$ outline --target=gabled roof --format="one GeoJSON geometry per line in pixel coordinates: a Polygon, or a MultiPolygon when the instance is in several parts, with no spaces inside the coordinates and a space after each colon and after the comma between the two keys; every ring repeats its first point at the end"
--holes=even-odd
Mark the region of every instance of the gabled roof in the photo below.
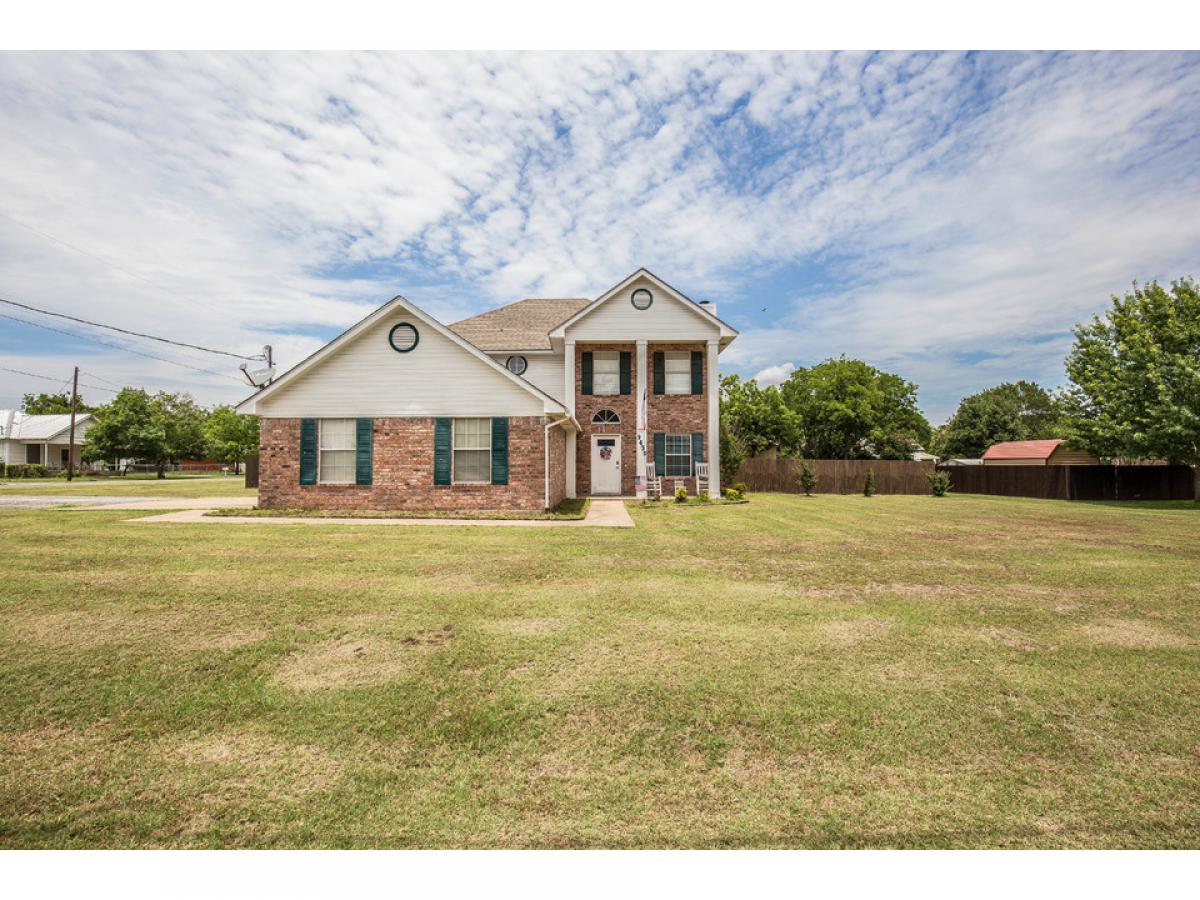
{"type": "Polygon", "coordinates": [[[450,329],[482,350],[488,351],[551,350],[550,330],[590,304],[587,299],[550,299],[532,298],[519,301],[449,325],[450,329]]]}
{"type": "Polygon", "coordinates": [[[691,311],[719,328],[724,342],[730,341],[737,336],[738,332],[703,306],[673,287],[645,268],[641,267],[550,331],[550,338],[565,337],[565,330],[589,315],[602,305],[619,294],[640,278],[645,278],[653,283],[667,294],[683,304],[691,311]]]}
{"type": "MultiPolygon", "coordinates": [[[[25,441],[46,441],[70,430],[70,414],[30,415],[13,410],[0,410],[0,439],[7,439],[25,441]]],[[[91,413],[77,413],[76,418],[77,431],[80,426],[89,422],[93,417],[91,413]]]]}
{"type": "Polygon", "coordinates": [[[1013,441],[997,443],[988,448],[983,455],[982,459],[1024,459],[1028,458],[1047,459],[1063,441],[1059,439],[1049,440],[1013,441]]]}
{"type": "Polygon", "coordinates": [[[341,334],[236,406],[236,412],[254,414],[256,403],[275,393],[280,388],[316,366],[323,360],[344,347],[396,309],[401,308],[428,327],[449,339],[490,369],[543,401],[547,412],[567,414],[567,410],[562,403],[524,379],[515,375],[471,343],[451,330],[402,296],[397,295],[341,334]]]}

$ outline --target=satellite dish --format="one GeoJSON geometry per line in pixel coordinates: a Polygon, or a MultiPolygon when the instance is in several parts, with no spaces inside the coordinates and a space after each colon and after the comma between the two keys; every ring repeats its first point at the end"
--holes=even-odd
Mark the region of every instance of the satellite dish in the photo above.
{"type": "Polygon", "coordinates": [[[275,367],[271,366],[259,369],[249,370],[247,363],[242,363],[239,367],[243,374],[252,386],[256,387],[262,387],[269,383],[275,373],[275,367]]]}

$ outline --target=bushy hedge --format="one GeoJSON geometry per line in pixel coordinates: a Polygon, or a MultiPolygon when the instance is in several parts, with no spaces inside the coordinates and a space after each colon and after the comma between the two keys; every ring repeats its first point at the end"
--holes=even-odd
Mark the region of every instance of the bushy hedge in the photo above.
{"type": "Polygon", "coordinates": [[[50,476],[50,471],[48,467],[38,464],[8,464],[3,467],[3,474],[5,478],[13,479],[28,478],[45,478],[50,476]]]}

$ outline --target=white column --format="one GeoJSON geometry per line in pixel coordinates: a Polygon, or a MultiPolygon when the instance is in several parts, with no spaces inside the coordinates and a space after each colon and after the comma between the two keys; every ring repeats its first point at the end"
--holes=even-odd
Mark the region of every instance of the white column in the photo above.
{"type": "Polygon", "coordinates": [[[575,398],[576,394],[575,375],[575,341],[565,341],[564,345],[565,355],[565,364],[564,403],[568,412],[572,417],[575,413],[575,398]]]}
{"type": "Polygon", "coordinates": [[[639,339],[636,343],[636,381],[635,385],[636,399],[636,416],[635,425],[636,457],[635,480],[637,497],[644,499],[646,495],[647,431],[643,426],[646,417],[647,361],[647,342],[639,339]]]}
{"type": "MultiPolygon", "coordinates": [[[[575,376],[575,341],[564,341],[564,373],[564,403],[569,414],[574,418],[576,393],[575,376]]],[[[577,461],[576,457],[577,435],[573,429],[566,433],[566,493],[568,498],[577,497],[576,476],[577,461]]]]}
{"type": "Polygon", "coordinates": [[[720,382],[718,372],[718,364],[719,342],[711,339],[707,344],[708,396],[708,440],[709,448],[707,456],[709,464],[710,492],[713,496],[719,497],[721,488],[720,481],[720,447],[719,400],[720,382]]]}
{"type": "Polygon", "coordinates": [[[565,465],[565,488],[567,497],[573,499],[577,497],[576,486],[576,459],[577,433],[571,428],[566,434],[565,447],[566,458],[565,465]]]}

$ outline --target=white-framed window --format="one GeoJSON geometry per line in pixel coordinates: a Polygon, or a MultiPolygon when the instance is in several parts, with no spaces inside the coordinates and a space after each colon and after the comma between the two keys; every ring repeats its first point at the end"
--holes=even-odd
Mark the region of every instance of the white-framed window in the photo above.
{"type": "Polygon", "coordinates": [[[687,351],[669,351],[664,353],[665,393],[669,395],[692,394],[691,369],[691,353],[687,351]]]}
{"type": "Polygon", "coordinates": [[[453,472],[452,479],[454,483],[491,483],[491,439],[492,435],[490,418],[454,418],[452,434],[453,460],[453,472]]]}
{"type": "Polygon", "coordinates": [[[685,477],[692,475],[692,440],[689,434],[666,434],[665,439],[665,477],[685,477]]]}
{"type": "Polygon", "coordinates": [[[605,408],[597,411],[592,418],[592,424],[599,424],[603,425],[610,424],[620,424],[620,416],[616,411],[605,408]]]}
{"type": "Polygon", "coordinates": [[[318,479],[320,483],[345,484],[355,482],[356,432],[356,419],[319,419],[319,458],[318,479]]]}
{"type": "Polygon", "coordinates": [[[595,351],[593,355],[593,395],[616,395],[620,393],[620,355],[618,351],[595,351]]]}

